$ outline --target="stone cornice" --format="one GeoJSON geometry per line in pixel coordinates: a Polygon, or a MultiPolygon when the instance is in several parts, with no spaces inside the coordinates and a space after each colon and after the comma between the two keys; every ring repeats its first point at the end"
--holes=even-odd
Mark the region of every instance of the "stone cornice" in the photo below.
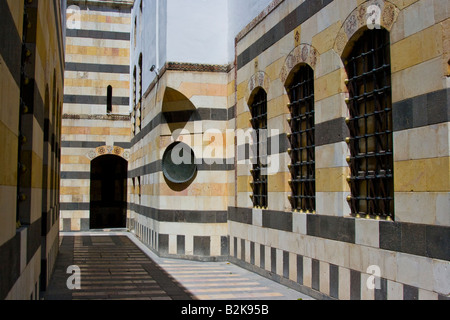
{"type": "Polygon", "coordinates": [[[257,16],[243,29],[238,34],[235,39],[236,43],[240,41],[241,40],[262,21],[285,0],[274,0],[257,16]]]}
{"type": "Polygon", "coordinates": [[[130,121],[132,116],[128,115],[109,114],[107,115],[99,115],[79,114],[63,114],[61,119],[67,120],[65,119],[76,120],[100,120],[121,121],[130,121]]]}

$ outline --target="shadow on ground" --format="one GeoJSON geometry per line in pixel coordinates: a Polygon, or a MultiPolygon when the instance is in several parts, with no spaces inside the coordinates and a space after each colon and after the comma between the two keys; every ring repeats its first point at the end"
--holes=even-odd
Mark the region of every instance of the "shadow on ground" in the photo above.
{"type": "Polygon", "coordinates": [[[139,249],[127,236],[63,236],[54,272],[49,286],[44,296],[44,300],[128,300],[195,300],[194,296],[185,288],[139,249]],[[73,278],[74,273],[67,273],[70,266],[77,266],[80,271],[80,281],[81,289],[71,291],[68,287],[67,282],[74,284],[73,278]]]}

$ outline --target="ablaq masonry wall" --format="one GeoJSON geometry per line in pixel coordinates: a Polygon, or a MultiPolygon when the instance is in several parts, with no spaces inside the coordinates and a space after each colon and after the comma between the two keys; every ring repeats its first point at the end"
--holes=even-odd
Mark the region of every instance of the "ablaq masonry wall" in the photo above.
{"type": "Polygon", "coordinates": [[[227,258],[227,204],[232,187],[228,180],[233,177],[233,156],[226,158],[228,140],[225,134],[229,115],[227,107],[228,79],[226,67],[220,66],[167,63],[154,85],[150,87],[136,106],[133,114],[136,119],[133,138],[131,140],[130,176],[132,184],[129,221],[128,226],[143,242],[162,256],[202,260],[223,260],[227,258]],[[187,154],[195,152],[195,159],[188,159],[186,170],[174,170],[165,152],[179,142],[183,143],[187,154]],[[211,145],[211,140],[217,153],[203,153],[205,145],[211,145]],[[184,171],[193,174],[183,175],[184,171]]]}
{"type": "Polygon", "coordinates": [[[131,180],[130,213],[127,226],[149,247],[161,256],[201,260],[226,260],[228,256],[228,229],[227,218],[228,204],[234,195],[234,164],[233,129],[231,138],[226,136],[226,130],[233,117],[234,108],[229,107],[228,100],[233,94],[233,88],[230,84],[225,38],[221,38],[227,12],[216,9],[226,7],[226,1],[202,5],[195,1],[143,1],[136,1],[132,12],[134,24],[131,73],[132,81],[132,131],[129,176],[131,180]],[[185,147],[190,162],[191,149],[196,158],[180,171],[170,163],[170,155],[167,151],[176,146],[181,141],[185,147]],[[201,50],[209,45],[214,46],[211,50],[201,50]],[[215,24],[209,23],[216,16],[215,24]],[[204,14],[205,18],[197,22],[204,14]],[[216,56],[220,48],[224,49],[216,56]]]}
{"type": "MultiPolygon", "coordinates": [[[[228,212],[230,259],[235,263],[318,298],[349,299],[447,299],[450,292],[450,261],[449,92],[448,64],[449,58],[449,4],[445,1],[375,1],[290,0],[273,2],[263,15],[241,32],[237,39],[236,129],[267,128],[270,142],[278,141],[279,148],[268,152],[268,158],[277,170],[264,174],[265,167],[258,161],[250,161],[248,141],[237,144],[237,181],[236,206],[230,206],[228,212]],[[373,285],[374,274],[380,279],[373,285]]],[[[254,157],[264,159],[257,153],[254,157]]]]}
{"type": "Polygon", "coordinates": [[[63,3],[59,1],[0,1],[0,19],[2,23],[0,30],[0,70],[2,77],[0,81],[0,136],[2,152],[0,163],[0,204],[2,211],[0,218],[0,299],[20,300],[39,299],[41,292],[45,291],[53,270],[59,246],[59,177],[62,97],[63,91],[64,56],[62,24],[64,20],[62,14],[63,3]]]}
{"type": "Polygon", "coordinates": [[[185,61],[170,61],[170,46],[161,45],[161,37],[175,45],[183,34],[183,43],[201,41],[190,33],[192,27],[171,33],[164,29],[166,20],[178,15],[177,6],[150,6],[144,1],[136,2],[132,13],[135,39],[132,47],[131,90],[132,94],[131,113],[132,131],[129,166],[130,192],[127,225],[143,242],[161,256],[201,260],[229,260],[244,267],[318,298],[350,299],[445,299],[449,293],[449,188],[448,66],[449,54],[448,29],[449,9],[446,1],[314,1],[276,0],[257,16],[237,35],[235,64],[203,64],[191,59],[192,52],[185,48],[185,61]],[[181,142],[192,150],[196,160],[193,176],[181,177],[191,166],[179,170],[165,156],[181,142]],[[156,28],[146,30],[147,16],[154,16],[162,11],[156,28]],[[144,41],[144,37],[159,39],[155,48],[144,41]],[[379,281],[372,283],[375,275],[379,281]]]}
{"type": "Polygon", "coordinates": [[[127,194],[127,175],[131,126],[129,113],[130,71],[130,38],[131,20],[130,16],[132,1],[113,2],[93,1],[68,1],[67,18],[66,61],[61,161],[61,231],[83,231],[94,229],[125,227],[127,194]],[[105,214],[105,210],[116,213],[105,214]]]}

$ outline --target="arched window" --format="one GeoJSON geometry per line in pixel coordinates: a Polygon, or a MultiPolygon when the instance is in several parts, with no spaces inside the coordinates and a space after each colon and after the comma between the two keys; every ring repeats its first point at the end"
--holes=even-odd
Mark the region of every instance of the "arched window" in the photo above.
{"type": "Polygon", "coordinates": [[[139,101],[137,101],[142,103],[143,89],[142,77],[143,67],[143,59],[142,52],[139,57],[139,101]]]}
{"type": "Polygon", "coordinates": [[[293,210],[303,212],[315,212],[316,208],[315,167],[315,118],[314,95],[314,73],[312,68],[304,64],[294,73],[291,79],[287,81],[287,90],[290,101],[289,108],[291,115],[289,122],[292,134],[287,135],[292,147],[288,150],[291,159],[291,163],[288,167],[293,178],[289,181],[292,191],[292,196],[289,197],[293,210]]]}
{"type": "Polygon", "coordinates": [[[107,112],[108,114],[112,113],[112,93],[113,89],[111,85],[110,84],[107,88],[107,112]]]}
{"type": "Polygon", "coordinates": [[[134,24],[134,31],[133,36],[134,34],[134,39],[133,43],[134,47],[136,47],[137,41],[137,17],[135,17],[134,24]]]}
{"type": "Polygon", "coordinates": [[[251,170],[253,181],[251,184],[253,191],[252,199],[254,207],[264,209],[268,208],[268,189],[267,166],[267,93],[261,88],[257,88],[249,104],[252,118],[251,121],[254,132],[254,139],[252,147],[254,159],[253,160],[253,169],[251,170]]]}
{"type": "Polygon", "coordinates": [[[136,125],[137,121],[136,116],[137,94],[137,70],[136,66],[134,66],[133,77],[133,94],[132,111],[132,115],[131,113],[132,119],[132,130],[133,134],[136,134],[136,125]]]}
{"type": "Polygon", "coordinates": [[[139,128],[139,132],[142,128],[142,109],[143,100],[142,102],[143,92],[143,80],[142,76],[143,72],[143,59],[142,54],[141,52],[139,59],[139,99],[138,103],[139,107],[137,111],[137,117],[138,121],[137,122],[139,128]]]}
{"type": "Polygon", "coordinates": [[[133,107],[134,109],[137,103],[137,71],[136,66],[134,66],[133,77],[133,107]]]}
{"type": "Polygon", "coordinates": [[[347,140],[351,154],[348,160],[351,170],[351,176],[347,178],[351,187],[351,195],[348,199],[353,213],[357,217],[362,216],[389,219],[394,219],[393,161],[392,101],[391,94],[391,77],[389,33],[385,29],[365,31],[356,42],[350,54],[345,61],[348,77],[349,100],[347,100],[350,116],[347,120],[351,135],[347,140]]]}

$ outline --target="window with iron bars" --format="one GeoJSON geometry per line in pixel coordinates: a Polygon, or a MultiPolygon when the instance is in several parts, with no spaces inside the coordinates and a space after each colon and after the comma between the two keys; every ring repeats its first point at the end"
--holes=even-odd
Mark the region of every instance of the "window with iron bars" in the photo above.
{"type": "Polygon", "coordinates": [[[268,209],[268,190],[267,163],[267,93],[261,88],[259,88],[250,104],[251,115],[252,117],[251,122],[254,133],[254,139],[252,147],[254,158],[252,161],[253,167],[251,171],[253,179],[251,186],[254,194],[251,197],[255,208],[264,209],[268,209]]]}
{"type": "Polygon", "coordinates": [[[348,105],[350,117],[346,119],[350,132],[350,136],[347,140],[351,155],[347,160],[351,169],[351,175],[347,179],[351,188],[351,195],[348,199],[353,215],[359,217],[394,220],[393,159],[392,103],[391,92],[391,77],[389,33],[385,29],[365,31],[357,41],[350,55],[345,62],[349,79],[346,81],[349,92],[349,97],[346,101],[348,105]]]}
{"type": "Polygon", "coordinates": [[[291,129],[291,133],[287,135],[292,147],[287,151],[292,159],[289,168],[292,178],[289,182],[292,190],[292,194],[289,198],[292,207],[295,212],[315,213],[316,207],[315,168],[315,119],[314,96],[314,72],[311,67],[304,65],[295,73],[292,80],[288,83],[287,90],[290,100],[289,108],[291,116],[288,120],[291,129]]]}

